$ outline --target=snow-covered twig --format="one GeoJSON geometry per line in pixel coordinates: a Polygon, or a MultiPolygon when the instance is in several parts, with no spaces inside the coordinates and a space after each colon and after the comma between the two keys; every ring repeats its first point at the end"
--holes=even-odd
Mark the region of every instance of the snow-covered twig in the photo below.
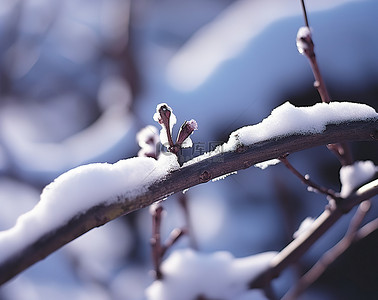
{"type": "MultiPolygon", "coordinates": [[[[319,67],[314,49],[314,43],[312,37],[312,33],[309,24],[305,5],[304,0],[301,0],[301,3],[303,11],[306,26],[302,27],[298,30],[296,42],[298,51],[302,54],[306,56],[309,61],[313,74],[315,79],[314,86],[318,91],[321,98],[322,102],[327,103],[331,101],[329,94],[319,67]]],[[[336,143],[327,145],[328,149],[332,151],[338,158],[342,165],[349,165],[353,163],[353,161],[350,150],[348,145],[344,143],[336,143]]]]}
{"type": "Polygon", "coordinates": [[[312,35],[310,27],[306,26],[300,28],[297,34],[297,47],[299,52],[307,57],[311,66],[312,71],[315,78],[314,86],[318,91],[321,97],[323,103],[330,103],[330,97],[328,93],[327,89],[319,68],[314,49],[314,44],[312,39],[312,35]]]}
{"type": "MultiPolygon", "coordinates": [[[[307,108],[296,108],[286,104],[272,112],[272,115],[259,124],[243,128],[231,134],[230,139],[223,147],[223,151],[216,151],[201,156],[181,166],[171,160],[177,156],[167,154],[162,157],[163,161],[157,161],[152,158],[134,158],[118,162],[114,165],[102,164],[83,166],[65,173],[46,189],[45,197],[35,209],[23,216],[15,228],[0,233],[0,240],[3,251],[0,260],[0,284],[10,279],[28,267],[94,227],[100,226],[118,217],[149,205],[170,195],[226,174],[250,167],[257,163],[279,157],[283,155],[321,145],[343,141],[370,141],[378,138],[378,118],[376,112],[367,106],[350,103],[333,103],[332,106],[328,104],[320,104],[307,108]],[[307,120],[307,124],[302,121],[300,126],[283,127],[280,121],[288,118],[289,111],[301,120],[307,120]],[[343,107],[343,113],[339,115],[339,107],[343,107]],[[97,182],[93,186],[92,178],[97,182]],[[325,119],[324,110],[328,112],[325,119]],[[44,226],[51,223],[55,226],[44,226]]],[[[359,203],[358,197],[353,206],[359,203]]],[[[376,194],[377,189],[373,189],[376,194]]]]}
{"type": "Polygon", "coordinates": [[[311,226],[295,239],[287,246],[272,260],[270,268],[268,269],[257,278],[250,283],[250,288],[260,288],[264,286],[279,275],[284,269],[297,260],[329,229],[345,214],[349,212],[353,207],[373,197],[378,194],[378,179],[377,179],[361,187],[342,201],[336,204],[328,205],[326,210],[311,224],[311,226]]]}
{"type": "Polygon", "coordinates": [[[322,256],[307,273],[302,276],[298,281],[285,295],[281,300],[292,300],[296,299],[301,294],[313,283],[321,276],[331,263],[332,263],[343,253],[349,248],[351,244],[357,240],[358,234],[358,229],[370,208],[371,204],[368,199],[360,204],[349,225],[348,229],[344,237],[334,246],[325,253],[322,256]]]}

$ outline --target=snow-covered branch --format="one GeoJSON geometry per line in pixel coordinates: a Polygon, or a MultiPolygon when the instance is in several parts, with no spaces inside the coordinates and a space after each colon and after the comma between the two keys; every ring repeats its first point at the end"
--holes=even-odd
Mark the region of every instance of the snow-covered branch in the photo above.
{"type": "MultiPolygon", "coordinates": [[[[274,110],[270,116],[258,124],[242,128],[232,133],[228,142],[211,152],[196,158],[180,167],[174,154],[169,153],[160,156],[159,160],[144,157],[122,160],[114,164],[91,164],[68,171],[46,187],[41,196],[41,200],[35,208],[19,218],[15,226],[8,230],[0,233],[0,284],[5,282],[36,262],[42,259],[69,242],[93,228],[100,226],[118,217],[147,206],[172,194],[219,177],[283,155],[325,144],[348,141],[369,141],[378,139],[378,117],[374,109],[365,105],[353,103],[336,103],[327,104],[323,103],[312,107],[296,108],[287,102],[274,110]]],[[[360,202],[360,197],[351,202],[354,206],[360,202]]],[[[377,193],[378,188],[373,188],[373,193],[377,193]]]]}

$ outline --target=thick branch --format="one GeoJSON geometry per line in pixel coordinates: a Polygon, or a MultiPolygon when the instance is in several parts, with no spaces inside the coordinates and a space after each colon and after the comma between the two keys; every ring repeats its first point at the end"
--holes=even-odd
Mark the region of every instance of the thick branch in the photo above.
{"type": "MultiPolygon", "coordinates": [[[[235,151],[222,153],[204,159],[174,171],[165,178],[151,185],[147,191],[135,198],[122,198],[110,205],[98,205],[81,214],[74,217],[67,223],[43,236],[9,259],[0,263],[0,284],[4,283],[33,264],[41,260],[64,245],[95,227],[100,226],[118,217],[147,206],[172,194],[205,182],[217,177],[239,170],[247,168],[257,163],[279,157],[287,153],[295,152],[325,144],[348,141],[370,141],[378,139],[378,118],[370,120],[328,125],[324,132],[315,134],[297,134],[281,137],[277,137],[248,146],[242,145],[235,151]]],[[[359,198],[354,202],[359,203],[359,198]]],[[[329,214],[329,209],[324,213],[329,214]]],[[[1,245],[2,248],[8,245],[1,245]]]]}

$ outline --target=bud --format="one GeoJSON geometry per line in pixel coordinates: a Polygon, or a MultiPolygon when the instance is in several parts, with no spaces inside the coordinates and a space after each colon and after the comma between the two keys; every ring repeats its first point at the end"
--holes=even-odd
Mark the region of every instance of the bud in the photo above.
{"type": "Polygon", "coordinates": [[[192,142],[190,138],[190,136],[193,132],[193,131],[198,129],[198,126],[196,121],[192,119],[193,120],[187,121],[185,121],[181,127],[177,138],[176,145],[180,145],[183,148],[191,147],[192,146],[192,142]]]}
{"type": "Polygon", "coordinates": [[[306,26],[302,27],[300,27],[297,34],[296,43],[297,48],[300,54],[304,55],[308,55],[313,52],[314,45],[312,40],[312,36],[310,28],[306,26]]]}
{"type": "Polygon", "coordinates": [[[162,103],[158,105],[156,109],[156,113],[154,114],[153,119],[159,123],[162,127],[162,129],[160,133],[160,140],[163,145],[168,145],[172,148],[174,146],[172,138],[172,130],[173,126],[176,122],[176,118],[171,108],[165,103],[162,103]]]}

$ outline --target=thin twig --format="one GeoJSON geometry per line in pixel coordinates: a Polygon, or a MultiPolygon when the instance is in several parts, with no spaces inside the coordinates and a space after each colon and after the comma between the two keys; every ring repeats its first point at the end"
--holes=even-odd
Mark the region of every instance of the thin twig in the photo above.
{"type": "Polygon", "coordinates": [[[342,166],[350,165],[353,164],[353,159],[349,145],[346,143],[338,143],[334,144],[328,144],[327,147],[330,151],[334,153],[340,162],[342,166]]]}
{"type": "Polygon", "coordinates": [[[370,208],[371,204],[368,199],[360,204],[352,219],[350,223],[347,231],[344,237],[333,247],[326,252],[322,256],[306,274],[301,277],[298,281],[285,295],[281,300],[292,300],[296,299],[301,294],[322,275],[329,265],[335,261],[339,256],[345,252],[356,239],[358,231],[358,229],[370,208]]]}
{"type": "Polygon", "coordinates": [[[180,206],[182,207],[184,215],[187,231],[188,237],[189,235],[190,245],[193,249],[198,250],[198,246],[194,234],[191,220],[190,215],[188,204],[188,198],[186,193],[180,193],[178,197],[179,199],[180,206]]]}
{"type": "MultiPolygon", "coordinates": [[[[304,54],[308,59],[315,79],[314,86],[318,91],[322,101],[326,103],[330,103],[331,101],[328,91],[319,67],[314,48],[315,46],[312,37],[311,33],[304,38],[300,39],[306,46],[302,54],[304,54]]],[[[349,145],[345,143],[340,143],[338,144],[331,144],[327,145],[328,149],[332,151],[337,157],[342,165],[349,165],[353,164],[353,160],[350,149],[349,145]]],[[[310,29],[305,5],[304,0],[301,0],[302,8],[306,26],[310,29]]]]}
{"type": "Polygon", "coordinates": [[[308,16],[307,18],[307,13],[305,5],[304,0],[301,0],[302,8],[303,13],[306,26],[309,27],[308,16]]]}
{"type": "Polygon", "coordinates": [[[161,238],[161,228],[162,218],[164,210],[162,205],[160,203],[153,207],[152,210],[153,221],[152,224],[152,229],[153,235],[151,239],[152,257],[154,266],[155,276],[158,280],[163,278],[163,274],[161,270],[161,265],[163,258],[166,253],[186,232],[184,229],[177,228],[172,231],[169,237],[166,242],[162,245],[161,238]]]}
{"type": "Polygon", "coordinates": [[[358,205],[364,201],[370,199],[378,193],[378,179],[377,179],[361,187],[354,193],[350,195],[337,204],[334,201],[334,205],[328,205],[326,210],[312,223],[308,229],[301,234],[275,256],[271,262],[271,266],[267,269],[250,283],[250,288],[260,288],[265,287],[266,283],[277,277],[285,269],[290,265],[300,259],[316,241],[344,215],[350,211],[354,206],[358,205]]]}
{"type": "Polygon", "coordinates": [[[376,218],[365,225],[359,230],[358,231],[356,235],[356,240],[360,240],[371,234],[373,232],[377,230],[378,230],[378,218],[376,218]]]}
{"type": "Polygon", "coordinates": [[[171,233],[169,237],[162,247],[161,250],[161,256],[163,257],[168,250],[184,235],[186,234],[186,230],[181,228],[175,228],[171,233]]]}
{"type": "Polygon", "coordinates": [[[306,185],[319,192],[333,199],[338,201],[342,199],[338,196],[336,194],[333,190],[323,187],[315,183],[309,179],[309,176],[304,176],[296,169],[294,167],[288,160],[286,155],[279,157],[279,159],[285,166],[288,169],[296,176],[306,185]]]}
{"type": "Polygon", "coordinates": [[[162,279],[163,275],[160,268],[162,260],[162,256],[161,235],[161,228],[162,214],[164,210],[161,204],[157,204],[156,207],[152,208],[152,218],[153,216],[152,223],[152,229],[153,235],[150,242],[151,243],[152,253],[152,258],[154,266],[155,275],[156,279],[162,279]]]}

